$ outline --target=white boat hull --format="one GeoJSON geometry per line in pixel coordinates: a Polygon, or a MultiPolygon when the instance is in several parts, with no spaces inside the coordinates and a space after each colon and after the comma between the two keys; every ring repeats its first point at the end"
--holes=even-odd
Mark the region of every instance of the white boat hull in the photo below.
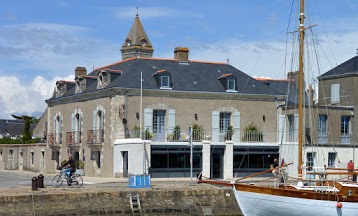
{"type": "Polygon", "coordinates": [[[337,201],[327,201],[317,200],[298,198],[278,196],[274,195],[262,194],[250,192],[239,191],[234,188],[235,197],[243,214],[246,216],[312,216],[358,216],[358,204],[350,202],[342,202],[342,208],[337,208],[337,201]]]}

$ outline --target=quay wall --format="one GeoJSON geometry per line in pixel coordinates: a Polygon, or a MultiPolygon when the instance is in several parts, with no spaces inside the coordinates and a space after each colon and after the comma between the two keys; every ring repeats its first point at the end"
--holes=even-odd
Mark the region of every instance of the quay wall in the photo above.
{"type": "Polygon", "coordinates": [[[61,192],[35,191],[31,191],[21,194],[0,194],[0,215],[5,216],[10,215],[33,216],[81,216],[104,215],[133,215],[130,203],[130,195],[134,196],[139,195],[142,215],[204,215],[208,216],[215,215],[223,215],[238,216],[242,214],[237,204],[233,193],[231,189],[214,188],[212,189],[188,188],[190,189],[170,190],[140,189],[115,190],[103,189],[96,191],[86,191],[66,190],[61,192]]]}

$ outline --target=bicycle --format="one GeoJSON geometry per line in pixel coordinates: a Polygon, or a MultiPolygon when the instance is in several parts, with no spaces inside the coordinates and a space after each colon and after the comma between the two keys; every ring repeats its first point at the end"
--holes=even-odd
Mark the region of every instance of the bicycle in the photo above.
{"type": "Polygon", "coordinates": [[[65,172],[65,169],[61,169],[60,172],[60,174],[55,176],[54,177],[52,181],[52,185],[57,188],[61,186],[62,185],[64,181],[66,181],[68,186],[71,186],[75,188],[80,188],[83,184],[83,180],[81,176],[77,174],[73,173],[72,174],[70,177],[67,176],[65,172]]]}

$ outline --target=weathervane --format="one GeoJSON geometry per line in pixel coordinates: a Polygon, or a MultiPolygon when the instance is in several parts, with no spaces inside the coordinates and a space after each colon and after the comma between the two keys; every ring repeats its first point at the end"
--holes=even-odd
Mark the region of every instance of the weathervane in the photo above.
{"type": "Polygon", "coordinates": [[[137,12],[136,16],[138,16],[138,5],[137,8],[137,12]]]}

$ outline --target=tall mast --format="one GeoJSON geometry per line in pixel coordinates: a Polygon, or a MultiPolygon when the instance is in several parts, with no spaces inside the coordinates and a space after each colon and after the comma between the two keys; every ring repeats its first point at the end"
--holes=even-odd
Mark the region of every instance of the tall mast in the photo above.
{"type": "Polygon", "coordinates": [[[299,122],[298,143],[298,180],[302,182],[302,154],[303,134],[303,104],[304,82],[303,62],[304,56],[304,37],[305,33],[304,22],[305,17],[304,14],[304,0],[300,0],[300,16],[299,37],[299,81],[298,85],[299,102],[298,100],[299,122]]]}

